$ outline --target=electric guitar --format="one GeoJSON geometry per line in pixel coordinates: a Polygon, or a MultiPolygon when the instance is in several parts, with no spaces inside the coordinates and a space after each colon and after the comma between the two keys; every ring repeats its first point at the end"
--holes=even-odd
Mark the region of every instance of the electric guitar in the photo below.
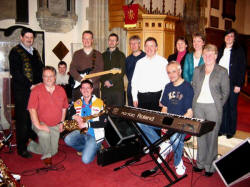
{"type": "MultiPolygon", "coordinates": [[[[95,73],[89,74],[87,72],[83,74],[80,74],[82,78],[82,80],[81,81],[95,77],[100,76],[107,74],[115,74],[119,73],[119,74],[121,73],[121,69],[117,68],[115,68],[105,71],[95,73]]],[[[75,80],[74,88],[76,88],[80,86],[81,82],[79,82],[75,80]]]]}

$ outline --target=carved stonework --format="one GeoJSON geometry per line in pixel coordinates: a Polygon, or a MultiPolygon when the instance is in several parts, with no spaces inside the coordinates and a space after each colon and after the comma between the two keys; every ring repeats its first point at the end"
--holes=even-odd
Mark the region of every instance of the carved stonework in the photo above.
{"type": "Polygon", "coordinates": [[[78,17],[75,13],[75,0],[69,0],[67,4],[65,0],[38,0],[38,10],[36,14],[37,19],[41,28],[48,32],[61,32],[65,33],[71,31],[76,24],[78,17]]]}

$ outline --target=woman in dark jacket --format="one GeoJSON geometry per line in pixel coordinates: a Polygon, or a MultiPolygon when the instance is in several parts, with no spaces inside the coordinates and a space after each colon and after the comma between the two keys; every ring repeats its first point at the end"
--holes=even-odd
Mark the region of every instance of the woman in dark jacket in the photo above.
{"type": "Polygon", "coordinates": [[[177,52],[173,54],[169,55],[168,60],[168,62],[175,61],[179,62],[181,66],[182,70],[184,65],[185,59],[185,57],[188,52],[187,50],[188,44],[187,40],[185,39],[187,38],[182,37],[178,37],[176,41],[176,48],[177,52]]]}
{"type": "Polygon", "coordinates": [[[223,109],[223,115],[222,124],[219,133],[221,135],[225,134],[228,138],[232,138],[236,132],[237,120],[237,108],[238,96],[243,85],[246,65],[246,59],[245,54],[243,49],[237,42],[237,34],[236,30],[232,29],[226,31],[224,38],[225,42],[223,46],[219,51],[217,61],[217,63],[227,69],[228,71],[230,82],[230,94],[228,99],[223,109]]]}

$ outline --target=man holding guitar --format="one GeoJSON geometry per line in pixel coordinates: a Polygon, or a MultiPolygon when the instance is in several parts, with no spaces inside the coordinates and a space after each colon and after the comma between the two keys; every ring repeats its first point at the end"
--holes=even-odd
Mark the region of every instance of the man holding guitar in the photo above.
{"type": "Polygon", "coordinates": [[[106,124],[107,120],[106,116],[102,115],[98,117],[98,114],[102,113],[104,106],[103,101],[92,94],[94,89],[93,84],[90,80],[86,79],[81,82],[80,89],[82,96],[81,98],[74,102],[74,107],[77,113],[72,117],[78,123],[79,129],[88,129],[86,133],[83,133],[79,130],[75,130],[70,133],[66,136],[64,140],[67,145],[72,147],[81,153],[83,163],[87,164],[93,161],[97,151],[100,149],[102,141],[104,140],[104,128],[106,124]],[[87,119],[86,116],[93,116],[94,118],[87,121],[83,119],[87,119]]]}
{"type": "MultiPolygon", "coordinates": [[[[73,56],[72,61],[70,65],[70,74],[73,78],[76,81],[81,82],[82,78],[81,74],[95,73],[98,72],[103,71],[103,59],[101,53],[93,48],[92,45],[94,41],[93,37],[93,33],[88,30],[83,32],[82,37],[83,49],[81,49],[75,52],[73,56]]],[[[81,97],[80,88],[75,86],[72,92],[72,97],[73,101],[75,101],[81,97]]],[[[98,96],[99,96],[99,77],[96,77],[92,79],[94,87],[94,94],[98,96]]]]}

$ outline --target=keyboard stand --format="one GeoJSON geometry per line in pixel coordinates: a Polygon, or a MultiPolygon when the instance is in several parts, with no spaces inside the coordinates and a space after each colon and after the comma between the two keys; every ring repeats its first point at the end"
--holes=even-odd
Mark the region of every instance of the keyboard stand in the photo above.
{"type": "Polygon", "coordinates": [[[158,140],[152,144],[144,133],[137,124],[136,122],[132,122],[132,123],[137,130],[140,138],[141,138],[141,140],[145,139],[148,143],[149,141],[149,146],[146,147],[146,151],[148,149],[151,157],[161,171],[169,182],[169,184],[165,186],[170,186],[176,183],[187,176],[187,174],[182,175],[184,176],[178,177],[177,176],[174,171],[170,168],[169,164],[163,159],[158,150],[158,146],[167,139],[168,139],[176,132],[172,131],[171,133],[167,133],[158,140]],[[159,164],[157,160],[158,156],[162,161],[162,162],[165,167],[164,169],[161,164],[159,164]]]}

